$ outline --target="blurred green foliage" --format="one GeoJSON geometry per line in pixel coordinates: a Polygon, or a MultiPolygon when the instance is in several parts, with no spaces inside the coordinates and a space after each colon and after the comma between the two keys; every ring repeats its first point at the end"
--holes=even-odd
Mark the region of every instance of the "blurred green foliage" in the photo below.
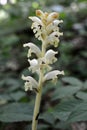
{"type": "MultiPolygon", "coordinates": [[[[74,0],[73,2],[70,0],[54,0],[56,1],[51,0],[45,1],[47,0],[31,0],[33,1],[27,0],[8,0],[8,4],[2,5],[4,3],[0,1],[0,130],[16,130],[20,129],[23,130],[27,130],[31,128],[32,112],[34,105],[34,93],[30,92],[24,93],[23,82],[21,78],[22,72],[26,75],[32,74],[27,69],[28,65],[26,57],[26,49],[23,48],[23,44],[27,42],[31,41],[40,46],[40,43],[35,39],[32,31],[30,28],[31,22],[27,17],[31,15],[35,15],[35,9],[41,9],[44,11],[58,11],[60,14],[60,19],[64,19],[64,23],[60,25],[60,30],[65,34],[61,37],[60,44],[58,50],[59,52],[58,57],[58,61],[53,67],[57,69],[64,70],[66,75],[62,78],[59,78],[58,82],[55,86],[51,83],[47,83],[43,89],[43,93],[40,113],[39,120],[38,130],[59,130],[57,129],[64,130],[68,130],[72,129],[70,125],[74,122],[83,121],[87,121],[87,74],[86,68],[87,68],[87,27],[87,0],[74,0]]],[[[37,75],[32,75],[35,76],[37,75]]]]}

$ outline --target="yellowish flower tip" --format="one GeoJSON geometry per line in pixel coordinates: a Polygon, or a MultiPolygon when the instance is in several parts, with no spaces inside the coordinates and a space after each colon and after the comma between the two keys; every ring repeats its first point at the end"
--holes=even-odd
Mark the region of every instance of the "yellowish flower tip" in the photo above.
{"type": "Polygon", "coordinates": [[[40,16],[39,17],[43,15],[43,12],[40,10],[36,10],[36,16],[40,16]]]}
{"type": "Polygon", "coordinates": [[[54,13],[52,17],[55,19],[57,19],[59,17],[59,13],[55,12],[54,13]]]}

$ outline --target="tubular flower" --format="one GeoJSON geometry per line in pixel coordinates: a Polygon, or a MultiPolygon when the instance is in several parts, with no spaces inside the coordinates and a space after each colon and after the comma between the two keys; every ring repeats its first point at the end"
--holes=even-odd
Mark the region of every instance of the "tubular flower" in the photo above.
{"type": "Polygon", "coordinates": [[[55,71],[48,72],[44,77],[44,81],[48,80],[52,80],[56,79],[58,75],[64,75],[64,71],[54,70],[55,71]]]}
{"type": "Polygon", "coordinates": [[[22,79],[26,81],[25,84],[24,88],[25,86],[25,91],[31,90],[35,90],[38,91],[37,86],[38,88],[38,84],[36,80],[30,76],[24,77],[26,76],[22,75],[22,79]]]}
{"type": "Polygon", "coordinates": [[[39,71],[39,64],[37,59],[31,59],[33,60],[28,59],[28,61],[30,64],[29,70],[32,70],[33,73],[36,72],[38,73],[39,71]]]}
{"type": "Polygon", "coordinates": [[[27,47],[29,47],[28,56],[29,58],[33,52],[38,58],[41,54],[41,51],[40,50],[35,44],[31,43],[27,43],[22,46],[27,47]]]}
{"type": "Polygon", "coordinates": [[[54,56],[59,52],[56,52],[51,49],[49,50],[45,53],[45,55],[43,59],[46,64],[51,64],[57,61],[57,58],[54,56]]]}

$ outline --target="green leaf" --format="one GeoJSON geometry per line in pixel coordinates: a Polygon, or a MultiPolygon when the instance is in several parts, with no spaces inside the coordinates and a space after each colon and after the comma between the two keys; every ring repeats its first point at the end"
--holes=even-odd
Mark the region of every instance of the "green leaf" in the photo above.
{"type": "Polygon", "coordinates": [[[87,89],[87,80],[86,80],[83,85],[83,89],[87,89]]]}
{"type": "Polygon", "coordinates": [[[21,113],[2,113],[4,114],[0,115],[0,121],[5,122],[14,122],[27,121],[31,121],[32,120],[32,116],[27,114],[21,113]]]}
{"type": "Polygon", "coordinates": [[[86,101],[84,102],[83,102],[79,104],[74,108],[73,109],[73,110],[70,115],[67,121],[70,123],[72,122],[83,121],[87,121],[87,101],[86,101]]]}
{"type": "Polygon", "coordinates": [[[43,120],[48,123],[51,124],[53,124],[55,120],[55,118],[53,114],[54,113],[49,112],[45,112],[47,113],[42,113],[44,114],[40,115],[39,119],[42,120],[43,120]]]}
{"type": "Polygon", "coordinates": [[[48,130],[46,129],[50,126],[49,125],[45,124],[39,124],[37,127],[38,130],[48,130]]]}
{"type": "Polygon", "coordinates": [[[18,101],[25,96],[25,92],[19,91],[15,92],[10,94],[11,98],[15,100],[16,101],[18,101]]]}
{"type": "Polygon", "coordinates": [[[82,102],[83,101],[78,100],[73,98],[74,99],[63,100],[53,109],[54,113],[54,116],[57,116],[54,118],[60,119],[62,121],[66,121],[73,110],[73,108],[77,106],[78,104],[82,102]]]}
{"type": "Polygon", "coordinates": [[[87,93],[85,92],[79,92],[76,94],[76,98],[77,97],[80,99],[87,100],[87,93]]]}
{"type": "Polygon", "coordinates": [[[51,108],[51,112],[48,111],[40,115],[39,119],[41,119],[45,121],[45,122],[50,124],[53,125],[56,120],[59,119],[61,121],[66,121],[73,110],[73,108],[77,106],[78,104],[82,102],[82,101],[74,99],[67,99],[69,100],[64,100],[60,102],[57,106],[52,109],[51,108]]]}
{"type": "Polygon", "coordinates": [[[27,121],[31,121],[32,119],[32,112],[33,114],[32,109],[33,111],[32,107],[33,109],[32,105],[31,105],[27,103],[11,103],[13,104],[9,104],[4,106],[0,108],[0,121],[5,122],[12,122],[27,121]]]}
{"type": "Polygon", "coordinates": [[[66,77],[62,78],[62,81],[65,81],[63,82],[73,85],[77,86],[75,85],[80,86],[84,85],[83,84],[80,80],[74,77],[66,77]]]}
{"type": "Polygon", "coordinates": [[[63,130],[67,129],[68,130],[69,129],[70,130],[70,125],[72,125],[66,122],[67,121],[63,122],[65,121],[61,121],[57,123],[54,127],[56,129],[63,129],[63,130]]]}
{"type": "Polygon", "coordinates": [[[64,87],[60,87],[56,89],[52,96],[52,100],[61,99],[62,98],[71,96],[77,92],[82,88],[78,86],[74,87],[70,86],[66,86],[64,87]]]}
{"type": "Polygon", "coordinates": [[[11,99],[11,97],[7,94],[0,94],[0,100],[10,101],[11,99]]]}

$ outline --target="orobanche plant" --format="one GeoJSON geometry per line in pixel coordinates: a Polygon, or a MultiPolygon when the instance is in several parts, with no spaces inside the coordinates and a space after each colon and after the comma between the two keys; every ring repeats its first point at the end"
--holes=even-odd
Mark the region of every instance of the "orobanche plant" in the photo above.
{"type": "Polygon", "coordinates": [[[48,46],[49,48],[52,44],[54,47],[58,47],[59,39],[60,36],[64,34],[60,32],[59,33],[59,29],[58,25],[63,22],[62,20],[58,20],[59,14],[55,12],[50,13],[44,12],[43,12],[40,10],[36,10],[36,16],[29,17],[33,22],[31,28],[31,30],[32,28],[36,38],[42,42],[42,43],[41,49],[33,43],[32,42],[24,44],[23,46],[25,47],[29,47],[28,56],[27,54],[29,64],[30,64],[29,70],[33,71],[32,72],[32,73],[36,72],[38,76],[38,81],[36,81],[33,77],[29,76],[26,76],[22,75],[22,79],[26,81],[25,84],[25,91],[32,90],[34,90],[36,93],[36,98],[34,110],[32,125],[32,130],[37,130],[38,117],[39,113],[40,105],[41,100],[42,90],[46,81],[51,80],[55,82],[57,80],[57,76],[60,75],[64,75],[64,71],[54,70],[52,70],[52,64],[57,61],[57,58],[54,56],[59,52],[52,50],[54,49],[48,49],[48,46]],[[30,58],[32,54],[33,52],[37,57],[31,60],[30,58]]]}

